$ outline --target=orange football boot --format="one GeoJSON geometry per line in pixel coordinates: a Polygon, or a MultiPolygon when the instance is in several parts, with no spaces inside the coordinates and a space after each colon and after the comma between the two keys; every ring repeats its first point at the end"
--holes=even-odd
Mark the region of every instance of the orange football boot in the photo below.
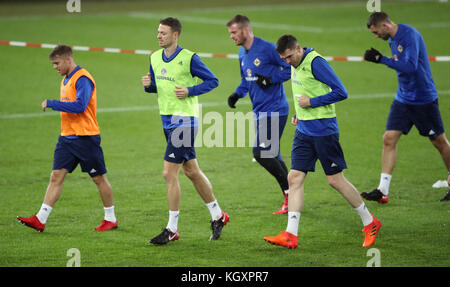
{"type": "Polygon", "coordinates": [[[293,249],[297,248],[298,244],[298,236],[296,236],[286,231],[281,231],[279,232],[281,233],[276,236],[272,237],[264,237],[265,241],[274,245],[278,245],[293,249]]]}
{"type": "Polygon", "coordinates": [[[380,220],[376,219],[372,213],[373,220],[370,224],[365,226],[362,230],[362,232],[364,236],[364,240],[363,247],[367,247],[373,245],[376,239],[376,237],[382,225],[380,220]]]}

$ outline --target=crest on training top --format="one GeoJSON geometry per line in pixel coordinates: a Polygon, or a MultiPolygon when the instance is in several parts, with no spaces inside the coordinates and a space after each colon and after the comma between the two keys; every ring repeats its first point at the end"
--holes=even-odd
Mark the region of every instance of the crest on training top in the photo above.
{"type": "Polygon", "coordinates": [[[397,48],[397,49],[400,53],[404,50],[403,49],[402,45],[399,44],[397,48]]]}

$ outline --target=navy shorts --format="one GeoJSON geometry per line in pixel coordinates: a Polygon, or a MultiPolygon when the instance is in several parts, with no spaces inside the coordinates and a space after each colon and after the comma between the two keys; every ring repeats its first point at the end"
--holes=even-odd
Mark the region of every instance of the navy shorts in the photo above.
{"type": "MultiPolygon", "coordinates": [[[[281,160],[280,149],[280,143],[281,139],[287,120],[287,115],[285,116],[269,116],[255,120],[254,122],[255,128],[255,141],[254,145],[253,150],[265,151],[268,158],[272,158],[277,157],[281,160]]],[[[262,157],[265,153],[260,153],[262,157]]]]}
{"type": "Polygon", "coordinates": [[[444,128],[438,104],[438,100],[436,100],[431,103],[423,105],[412,105],[404,104],[398,101],[394,100],[391,106],[386,125],[386,130],[395,130],[402,131],[404,135],[408,134],[413,125],[415,125],[421,135],[433,139],[435,138],[444,132],[444,128]]]}
{"type": "Polygon", "coordinates": [[[101,141],[100,135],[95,135],[93,136],[80,136],[76,139],[68,139],[62,136],[59,137],[54,153],[53,166],[53,170],[65,169],[70,173],[80,164],[82,172],[87,172],[92,177],[104,174],[107,172],[105,165],[104,157],[102,149],[100,145],[101,141]]]}
{"type": "Polygon", "coordinates": [[[291,155],[291,169],[297,170],[305,172],[311,171],[315,171],[315,164],[318,159],[320,160],[322,167],[326,175],[333,175],[338,173],[347,168],[342,149],[339,142],[339,134],[334,134],[326,136],[310,136],[303,134],[296,129],[291,155]]]}
{"type": "Polygon", "coordinates": [[[175,128],[169,129],[164,129],[164,132],[167,144],[164,157],[165,161],[176,163],[182,163],[189,160],[196,158],[196,154],[194,144],[196,135],[198,131],[198,127],[186,127],[180,126],[175,128]]]}

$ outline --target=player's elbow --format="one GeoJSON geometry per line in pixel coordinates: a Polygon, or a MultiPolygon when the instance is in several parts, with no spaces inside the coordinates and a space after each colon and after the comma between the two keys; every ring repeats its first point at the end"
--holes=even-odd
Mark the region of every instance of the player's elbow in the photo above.
{"type": "Polygon", "coordinates": [[[418,66],[418,63],[413,61],[408,61],[402,64],[398,67],[400,72],[406,73],[408,74],[413,73],[417,70],[418,66]]]}
{"type": "Polygon", "coordinates": [[[87,105],[84,105],[80,103],[77,104],[73,106],[75,107],[73,107],[74,113],[81,113],[85,112],[86,108],[87,110],[87,105]]]}
{"type": "Polygon", "coordinates": [[[213,88],[217,88],[219,85],[219,80],[216,78],[215,78],[211,80],[211,87],[213,88]]]}
{"type": "Polygon", "coordinates": [[[337,93],[341,99],[342,100],[344,100],[348,98],[348,93],[346,89],[345,88],[341,88],[337,91],[339,92],[337,93]]]}
{"type": "Polygon", "coordinates": [[[409,65],[405,65],[402,70],[403,73],[407,73],[408,74],[413,73],[415,72],[417,67],[413,64],[407,64],[409,65]]]}

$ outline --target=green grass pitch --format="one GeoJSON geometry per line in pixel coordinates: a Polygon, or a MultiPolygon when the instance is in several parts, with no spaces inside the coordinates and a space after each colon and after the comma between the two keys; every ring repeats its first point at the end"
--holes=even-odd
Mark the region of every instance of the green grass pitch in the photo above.
{"type": "MultiPolygon", "coordinates": [[[[69,248],[78,248],[81,256],[81,266],[185,266],[215,267],[255,266],[294,267],[351,266],[364,267],[370,258],[362,246],[361,220],[341,196],[328,185],[318,162],[315,173],[308,174],[305,186],[305,204],[299,228],[299,248],[291,250],[268,244],[262,239],[286,228],[287,216],[271,214],[283,201],[275,180],[257,164],[252,162],[251,147],[197,147],[199,164],[212,183],[215,194],[222,208],[229,213],[231,220],[216,243],[208,241],[210,233],[209,212],[186,177],[180,174],[182,193],[179,227],[181,239],[164,246],[151,246],[148,241],[165,227],[168,217],[165,182],[162,176],[162,159],[165,143],[154,95],[144,93],[139,78],[148,71],[148,55],[74,51],[76,63],[88,69],[96,80],[98,92],[98,118],[109,179],[115,192],[115,205],[120,227],[115,231],[99,233],[93,231],[103,218],[102,206],[95,184],[78,168],[66,178],[62,195],[49,218],[45,232],[38,233],[17,223],[16,215],[29,216],[38,211],[44,196],[52,166],[52,157],[60,128],[59,115],[48,110],[43,117],[39,106],[45,98],[58,99],[60,77],[52,68],[48,59],[49,49],[0,45],[0,266],[67,266],[69,248]]],[[[164,1],[90,2],[81,0],[82,13],[67,13],[64,1],[35,4],[0,3],[0,40],[148,50],[157,50],[156,31],[160,17],[178,16],[184,25],[179,45],[197,52],[236,54],[238,49],[229,38],[225,23],[237,13],[246,14],[254,24],[255,35],[274,42],[284,33],[295,34],[303,46],[313,47],[324,56],[361,56],[367,48],[373,47],[390,56],[387,42],[375,39],[365,27],[368,15],[365,1],[282,1],[275,5],[272,1],[172,1],[168,8],[164,1]]],[[[414,129],[400,141],[398,159],[391,186],[390,203],[383,206],[367,201],[368,208],[384,223],[374,247],[380,251],[381,266],[450,266],[450,204],[439,200],[447,190],[432,188],[432,184],[448,176],[438,152],[414,129]]],[[[395,72],[384,66],[361,62],[330,62],[349,91],[349,98],[336,105],[341,142],[349,168],[344,173],[360,192],[372,190],[378,184],[381,162],[382,136],[388,112],[397,84],[395,72]]],[[[450,4],[437,1],[382,1],[382,7],[396,23],[407,23],[416,27],[424,36],[430,56],[450,55],[450,4]]],[[[240,82],[237,59],[202,58],[221,81],[218,88],[200,98],[204,112],[230,113],[226,100],[240,82]]],[[[439,103],[445,127],[450,129],[450,62],[431,62],[431,68],[439,94],[439,103]]],[[[287,124],[281,144],[282,154],[289,168],[291,146],[295,127],[287,124]]],[[[247,114],[251,107],[248,99],[237,103],[237,110],[247,114]]],[[[293,109],[289,81],[285,85],[292,115],[293,109]]]]}

